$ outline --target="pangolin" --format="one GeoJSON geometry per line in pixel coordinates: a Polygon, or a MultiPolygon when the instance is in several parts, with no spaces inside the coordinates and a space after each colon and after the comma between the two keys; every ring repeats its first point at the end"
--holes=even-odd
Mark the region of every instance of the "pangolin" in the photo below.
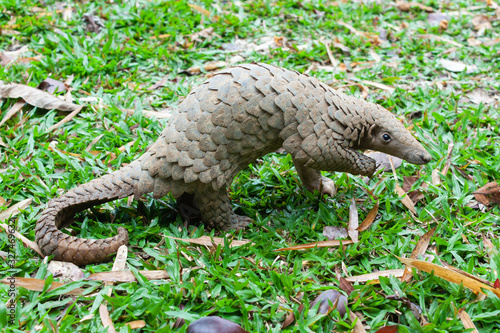
{"type": "Polygon", "coordinates": [[[322,182],[331,190],[332,182],[321,176],[320,170],[346,172],[357,175],[371,176],[376,169],[376,161],[357,150],[368,149],[384,152],[401,158],[413,164],[427,164],[432,157],[394,115],[379,105],[343,94],[314,78],[297,72],[261,63],[240,65],[220,71],[190,92],[180,104],[157,140],[140,158],[114,172],[81,185],[50,201],[36,224],[36,241],[45,255],[54,255],[55,259],[82,265],[107,261],[121,245],[128,243],[128,233],[123,227],[118,228],[118,235],[107,239],[81,239],[61,232],[58,228],[67,224],[75,213],[109,201],[133,195],[137,198],[151,191],[156,199],[171,193],[175,199],[186,193],[193,196],[207,228],[238,229],[250,223],[252,219],[234,214],[226,190],[238,172],[260,157],[283,146],[292,157],[298,173],[304,184],[310,190],[319,189],[322,182]]]}

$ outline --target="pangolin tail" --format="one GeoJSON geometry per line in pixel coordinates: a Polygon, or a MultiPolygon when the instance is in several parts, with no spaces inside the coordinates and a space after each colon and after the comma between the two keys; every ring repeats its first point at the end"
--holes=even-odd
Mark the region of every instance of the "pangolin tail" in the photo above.
{"type": "Polygon", "coordinates": [[[118,228],[118,235],[105,239],[84,239],[71,236],[60,231],[60,227],[70,224],[75,213],[97,205],[134,194],[141,173],[146,171],[141,171],[139,159],[126,166],[114,172],[81,185],[50,201],[37,222],[35,230],[37,243],[45,255],[54,255],[55,260],[72,262],[78,265],[83,265],[108,261],[121,245],[128,244],[128,234],[124,227],[118,228]]]}

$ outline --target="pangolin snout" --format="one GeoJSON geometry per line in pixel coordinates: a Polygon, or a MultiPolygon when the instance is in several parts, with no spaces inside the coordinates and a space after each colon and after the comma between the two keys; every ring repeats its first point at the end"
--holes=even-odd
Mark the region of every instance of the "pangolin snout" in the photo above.
{"type": "Polygon", "coordinates": [[[432,159],[431,155],[426,151],[424,150],[419,149],[417,150],[412,150],[407,152],[403,157],[403,159],[413,164],[421,165],[429,163],[432,159]]]}
{"type": "Polygon", "coordinates": [[[407,161],[412,162],[410,163],[421,165],[429,163],[432,159],[431,155],[426,151],[422,151],[424,152],[418,152],[413,154],[407,161]]]}
{"type": "Polygon", "coordinates": [[[422,162],[422,164],[426,164],[430,162],[432,159],[431,155],[427,152],[425,152],[420,155],[420,158],[422,162]]]}

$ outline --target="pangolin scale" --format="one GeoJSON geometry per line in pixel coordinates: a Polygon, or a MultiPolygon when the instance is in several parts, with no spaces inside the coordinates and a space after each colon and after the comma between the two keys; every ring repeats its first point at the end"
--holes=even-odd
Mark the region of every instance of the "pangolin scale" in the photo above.
{"type": "Polygon", "coordinates": [[[193,90],[180,104],[161,135],[146,153],[128,165],[114,172],[81,185],[50,201],[36,224],[36,241],[45,255],[54,255],[55,259],[82,265],[107,261],[120,245],[128,244],[128,234],[124,228],[118,228],[118,235],[107,239],[83,239],[70,236],[58,230],[78,212],[93,206],[132,195],[138,197],[151,191],[156,199],[170,193],[176,198],[185,193],[193,195],[204,222],[209,228],[234,229],[245,227],[251,220],[247,217],[237,215],[233,212],[226,190],[238,172],[260,157],[283,146],[291,154],[299,176],[308,189],[319,189],[322,180],[328,183],[319,170],[338,171],[371,176],[376,168],[375,161],[356,149],[370,149],[388,153],[415,164],[425,164],[432,158],[422,146],[390,112],[378,105],[343,94],[312,77],[270,65],[253,63],[233,67],[219,72],[193,90]]]}

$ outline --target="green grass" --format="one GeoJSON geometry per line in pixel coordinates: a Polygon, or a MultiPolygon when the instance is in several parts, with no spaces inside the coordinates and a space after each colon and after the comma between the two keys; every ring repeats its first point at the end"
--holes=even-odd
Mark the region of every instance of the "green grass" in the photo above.
{"type": "MultiPolygon", "coordinates": [[[[246,62],[259,61],[305,72],[313,64],[331,66],[322,38],[344,44],[350,52],[332,47],[333,56],[342,64],[371,61],[370,49],[383,61],[365,69],[343,72],[312,69],[310,74],[355,96],[362,96],[359,87],[351,83],[366,80],[394,86],[393,93],[372,87],[367,99],[382,105],[404,118],[435,160],[422,168],[405,163],[397,171],[399,185],[405,176],[420,175],[414,189],[428,183],[424,199],[417,203],[415,220],[394,193],[395,181],[391,173],[377,175],[366,184],[361,177],[333,174],[339,191],[335,198],[320,197],[302,189],[289,156],[276,153],[264,157],[238,175],[229,194],[237,212],[254,218],[256,223],[246,230],[229,234],[225,246],[210,248],[174,241],[163,236],[193,238],[209,233],[201,229],[185,228],[171,198],[154,201],[150,195],[130,207],[124,199],[78,214],[73,228],[80,237],[110,237],[120,225],[130,231],[129,270],[167,270],[171,280],[118,283],[109,298],[101,282],[77,281],[71,285],[85,289],[85,296],[71,297],[56,291],[35,292],[22,288],[16,289],[16,324],[8,324],[5,309],[0,302],[0,326],[9,332],[34,331],[49,332],[57,325],[59,332],[77,331],[104,332],[97,307],[106,300],[115,326],[121,332],[129,332],[125,323],[139,319],[147,322],[140,332],[185,332],[187,326],[172,328],[178,317],[189,323],[203,316],[217,315],[233,321],[252,332],[278,332],[289,311],[295,312],[296,320],[285,332],[318,332],[349,331],[353,325],[348,316],[341,318],[337,312],[318,316],[308,306],[322,290],[340,287],[335,273],[344,265],[349,276],[405,267],[394,256],[409,256],[421,235],[437,225],[430,244],[443,262],[493,282],[499,276],[500,256],[488,253],[481,237],[486,236],[498,249],[499,206],[481,210],[473,207],[473,192],[488,182],[500,179],[500,163],[498,98],[493,104],[473,104],[465,95],[479,88],[498,97],[500,64],[497,60],[500,44],[469,46],[470,36],[484,42],[498,38],[498,21],[491,21],[493,28],[478,36],[471,19],[480,14],[495,18],[495,11],[482,2],[461,0],[454,2],[425,1],[426,5],[450,14],[448,29],[441,31],[427,22],[427,13],[416,9],[402,13],[392,3],[300,1],[191,2],[211,11],[211,19],[180,1],[103,1],[70,3],[73,10],[70,20],[63,20],[59,1],[4,0],[0,17],[0,51],[11,51],[25,44],[30,50],[20,57],[39,57],[40,61],[14,62],[0,68],[0,81],[36,85],[48,77],[62,81],[73,75],[72,96],[77,100],[90,96],[97,100],[57,130],[47,131],[67,114],[28,106],[0,127],[0,136],[5,144],[0,146],[0,196],[11,204],[33,197],[32,205],[13,219],[17,231],[33,241],[35,221],[51,197],[135,160],[155,139],[166,122],[142,116],[141,110],[161,111],[174,106],[197,84],[204,80],[204,75],[187,76],[187,68],[213,61],[228,61],[235,55],[243,56],[246,62]],[[361,189],[367,188],[380,198],[379,215],[369,230],[360,233],[359,243],[331,249],[323,248],[301,251],[273,252],[279,248],[326,239],[322,234],[324,225],[347,226],[350,199],[356,197],[361,220],[376,202],[361,189]],[[285,36],[289,47],[278,47],[265,52],[246,50],[231,52],[224,49],[240,40],[260,44],[265,37],[285,36]],[[478,66],[474,73],[452,73],[441,67],[440,58],[478,66]],[[443,170],[449,143],[454,143],[450,172],[440,177],[442,185],[431,185],[432,170],[443,170]],[[360,31],[374,33],[387,32],[388,40],[378,45],[339,24],[340,20],[360,31]],[[104,26],[98,33],[87,31],[82,16],[91,13],[99,17],[104,26]],[[213,26],[214,35],[191,42],[189,35],[213,26]],[[423,34],[434,34],[464,45],[458,48],[446,42],[419,38],[423,34]],[[250,239],[254,244],[232,248],[228,246],[232,237],[250,239]],[[103,135],[90,150],[101,152],[96,156],[84,150],[99,135],[103,135]],[[164,86],[151,92],[147,88],[166,77],[164,86]],[[299,304],[293,301],[302,292],[304,311],[298,312],[299,304]],[[121,109],[133,109],[137,113],[128,117],[121,109]],[[135,140],[123,154],[117,149],[135,140]],[[5,30],[18,30],[16,36],[5,30]],[[118,156],[111,160],[109,152],[118,156]]],[[[478,298],[470,290],[427,273],[414,271],[412,282],[405,283],[393,278],[380,278],[380,285],[357,284],[349,298],[349,308],[362,315],[370,333],[386,325],[400,324],[400,332],[465,332],[456,310],[464,307],[480,332],[500,332],[500,300],[492,294],[478,298]],[[420,306],[427,325],[422,325],[403,302],[385,297],[396,295],[420,306]]],[[[48,279],[47,263],[19,241],[15,242],[16,264],[11,270],[5,258],[0,266],[0,277],[14,276],[48,279]]],[[[85,275],[111,270],[112,263],[86,266],[85,275]]],[[[3,118],[15,101],[4,98],[0,106],[3,118]]],[[[8,300],[8,285],[0,285],[2,301],[8,300]]],[[[7,233],[1,232],[2,251],[7,251],[7,233]]]]}

